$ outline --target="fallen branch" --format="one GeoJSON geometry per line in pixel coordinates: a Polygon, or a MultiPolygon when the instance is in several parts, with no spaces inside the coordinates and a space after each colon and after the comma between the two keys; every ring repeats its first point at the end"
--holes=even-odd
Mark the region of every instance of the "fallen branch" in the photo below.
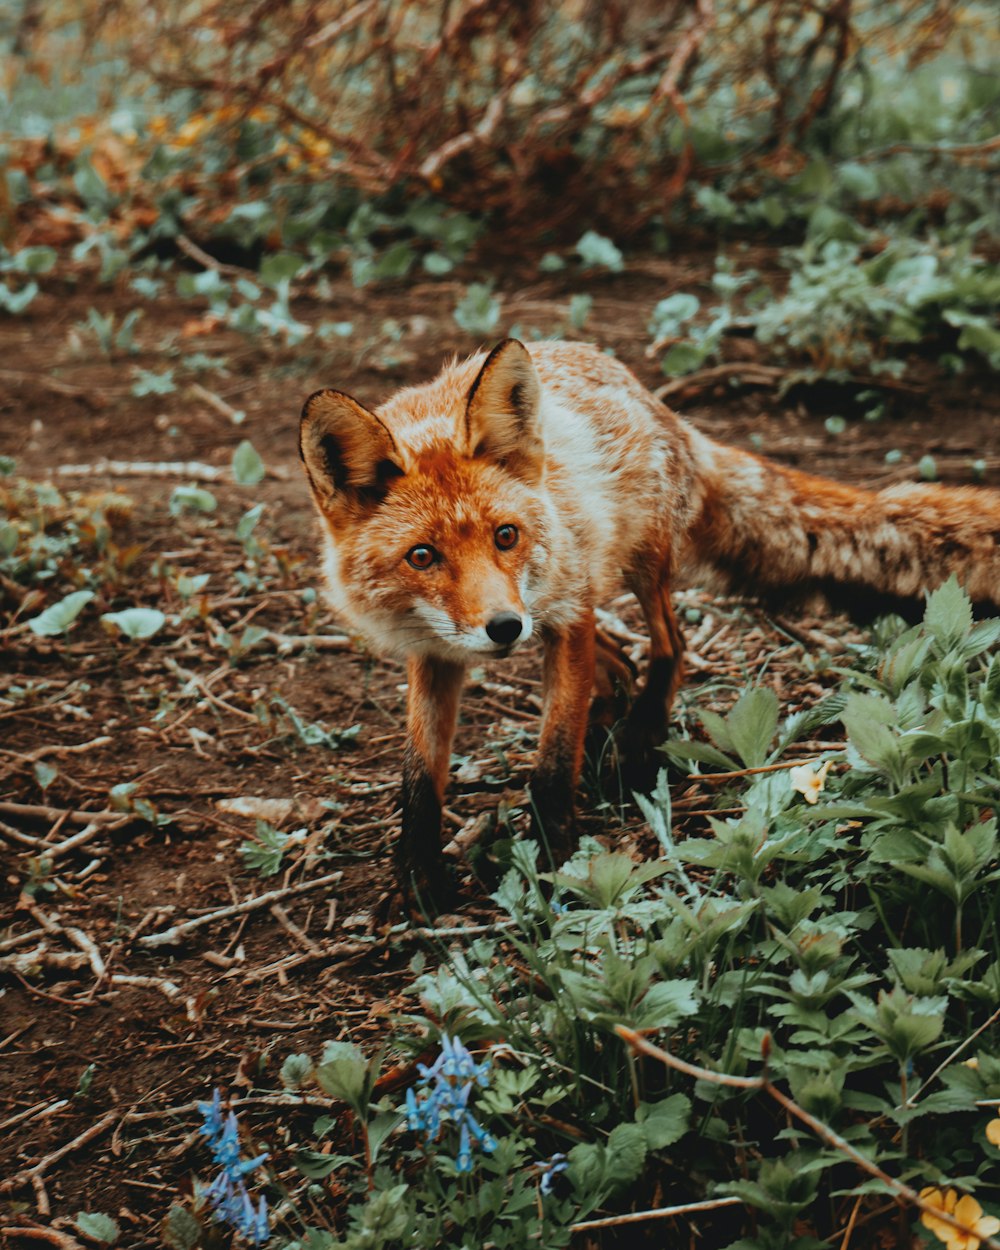
{"type": "Polygon", "coordinates": [[[126,822],[130,817],[109,809],[93,812],[60,809],[50,806],[25,804],[9,801],[0,801],[0,813],[28,818],[54,821],[67,818],[71,823],[86,825],[94,822],[106,826],[126,822]]]}
{"type": "Polygon", "coordinates": [[[82,743],[66,745],[58,744],[50,744],[26,753],[4,750],[0,753],[6,756],[17,759],[22,762],[32,764],[41,760],[50,755],[82,754],[102,746],[110,744],[113,740],[110,736],[104,735],[82,743]]]}
{"type": "Polygon", "coordinates": [[[104,460],[93,464],[61,465],[56,470],[57,475],[68,477],[84,477],[93,476],[182,478],[192,480],[216,482],[227,478],[227,469],[198,462],[131,462],[115,460],[104,460]]]}
{"type": "Polygon", "coordinates": [[[0,1182],[0,1193],[8,1193],[27,1184],[34,1184],[54,1164],[107,1131],[118,1117],[118,1112],[111,1111],[69,1142],[44,1157],[32,1166],[17,1173],[0,1182]]]}
{"type": "Polygon", "coordinates": [[[665,1218],[708,1211],[735,1205],[743,1205],[743,1199],[733,1196],[644,1211],[630,1213],[575,1223],[571,1227],[571,1231],[576,1232],[646,1221],[652,1219],[665,1218]]]}
{"type": "Polygon", "coordinates": [[[286,898],[335,884],[342,880],[343,872],[338,871],[319,878],[262,894],[233,905],[187,920],[162,931],[140,937],[137,944],[151,948],[177,943],[184,937],[202,927],[268,907],[286,898]]]}
{"type": "MultiPolygon", "coordinates": [[[[5,1237],[5,1245],[14,1239],[32,1241],[54,1246],[59,1250],[84,1250],[83,1244],[68,1234],[54,1228],[41,1225],[32,1221],[22,1225],[4,1225],[1,1230],[5,1237]]],[[[27,1218],[22,1215],[21,1219],[27,1218]]]]}

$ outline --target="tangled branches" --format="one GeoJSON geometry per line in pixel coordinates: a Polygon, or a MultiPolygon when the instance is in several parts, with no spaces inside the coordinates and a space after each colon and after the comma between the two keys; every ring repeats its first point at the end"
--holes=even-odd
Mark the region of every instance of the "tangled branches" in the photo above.
{"type": "Polygon", "coordinates": [[[797,168],[809,132],[832,108],[845,73],[859,64],[862,52],[922,59],[950,33],[960,7],[947,0],[672,0],[561,0],[442,0],[203,0],[164,0],[153,17],[137,0],[103,0],[93,12],[90,28],[125,45],[132,65],[165,90],[189,92],[213,126],[236,130],[247,117],[270,118],[290,145],[320,157],[322,178],[371,198],[397,189],[428,190],[459,208],[552,229],[585,207],[592,218],[634,227],[668,208],[692,176],[764,162],[770,168],[797,168]]]}

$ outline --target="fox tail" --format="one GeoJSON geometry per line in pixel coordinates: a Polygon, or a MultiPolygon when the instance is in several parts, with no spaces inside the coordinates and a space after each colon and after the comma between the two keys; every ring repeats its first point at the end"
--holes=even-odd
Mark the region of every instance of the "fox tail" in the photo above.
{"type": "Polygon", "coordinates": [[[923,595],[955,574],[981,614],[1000,612],[1000,492],[986,488],[912,484],[871,491],[833,482],[772,463],[750,453],[719,445],[692,429],[691,447],[702,492],[680,564],[685,576],[710,574],[709,580],[771,600],[808,601],[818,596],[862,619],[892,610],[912,618],[923,595]]]}

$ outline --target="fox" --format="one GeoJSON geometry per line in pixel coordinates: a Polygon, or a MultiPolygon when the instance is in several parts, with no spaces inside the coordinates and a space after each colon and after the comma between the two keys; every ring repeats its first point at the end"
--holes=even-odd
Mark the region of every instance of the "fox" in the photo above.
{"type": "Polygon", "coordinates": [[[408,684],[406,738],[402,762],[401,828],[393,849],[396,878],[404,897],[435,908],[452,892],[442,850],[442,811],[463,682],[470,666],[509,656],[536,638],[542,645],[542,712],[536,758],[529,782],[533,835],[546,840],[554,861],[573,850],[575,796],[581,770],[596,663],[608,649],[595,625],[595,610],[624,585],[638,600],[650,636],[647,669],[620,732],[621,754],[637,789],[650,775],[682,674],[684,638],[670,593],[680,583],[771,597],[819,595],[839,607],[902,610],[955,574],[981,612],[995,611],[1000,597],[1000,492],[986,487],[909,484],[871,490],[827,480],[714,441],[653,396],[622,361],[582,342],[508,340],[444,367],[432,381],[401,389],[374,410],[338,389],[320,389],[306,400],[300,422],[300,453],[319,520],[325,596],[336,615],[377,653],[405,660],[408,684]]]}

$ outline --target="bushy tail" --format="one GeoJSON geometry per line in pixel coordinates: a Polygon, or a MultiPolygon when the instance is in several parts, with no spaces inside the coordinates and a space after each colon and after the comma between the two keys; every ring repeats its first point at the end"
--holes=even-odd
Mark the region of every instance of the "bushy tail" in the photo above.
{"type": "Polygon", "coordinates": [[[700,514],[689,530],[685,572],[708,567],[729,586],[768,598],[806,600],[815,594],[861,618],[892,610],[912,618],[924,595],[955,574],[982,614],[1000,612],[1000,492],[991,489],[911,484],[871,492],[782,467],[751,454],[716,444],[692,429],[691,445],[704,493],[700,514]]]}

